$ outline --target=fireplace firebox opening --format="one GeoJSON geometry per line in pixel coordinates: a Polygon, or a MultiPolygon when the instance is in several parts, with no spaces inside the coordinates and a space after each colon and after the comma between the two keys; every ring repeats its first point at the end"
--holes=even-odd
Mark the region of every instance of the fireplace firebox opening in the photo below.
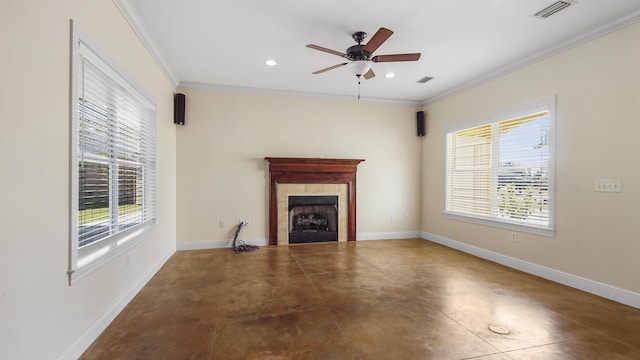
{"type": "Polygon", "coordinates": [[[319,242],[338,241],[338,196],[288,196],[289,240],[289,244],[319,242]]]}

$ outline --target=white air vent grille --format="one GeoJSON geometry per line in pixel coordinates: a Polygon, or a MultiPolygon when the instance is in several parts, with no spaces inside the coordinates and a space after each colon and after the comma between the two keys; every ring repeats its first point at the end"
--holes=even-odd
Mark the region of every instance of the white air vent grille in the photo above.
{"type": "Polygon", "coordinates": [[[541,10],[535,14],[535,17],[542,19],[547,18],[556,13],[568,7],[574,3],[573,1],[558,1],[541,10]]]}

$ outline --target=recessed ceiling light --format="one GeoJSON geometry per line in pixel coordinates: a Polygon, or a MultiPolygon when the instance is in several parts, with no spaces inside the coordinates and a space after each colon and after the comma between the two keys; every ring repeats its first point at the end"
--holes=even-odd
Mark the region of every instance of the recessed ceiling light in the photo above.
{"type": "Polygon", "coordinates": [[[273,60],[270,59],[265,61],[265,64],[269,66],[273,66],[277,65],[277,62],[274,60],[273,60]]]}
{"type": "Polygon", "coordinates": [[[391,73],[386,73],[385,76],[387,78],[392,78],[396,76],[395,73],[389,72],[391,73]]]}

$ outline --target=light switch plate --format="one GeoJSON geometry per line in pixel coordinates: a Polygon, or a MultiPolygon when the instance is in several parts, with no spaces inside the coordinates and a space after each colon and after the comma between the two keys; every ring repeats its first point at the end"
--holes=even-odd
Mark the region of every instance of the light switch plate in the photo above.
{"type": "Polygon", "coordinates": [[[595,185],[595,191],[598,192],[621,192],[621,187],[620,180],[618,179],[597,179],[595,185]]]}

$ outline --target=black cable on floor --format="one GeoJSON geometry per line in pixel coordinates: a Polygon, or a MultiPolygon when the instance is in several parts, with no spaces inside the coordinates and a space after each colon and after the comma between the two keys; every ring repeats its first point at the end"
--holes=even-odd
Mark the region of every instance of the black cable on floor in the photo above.
{"type": "Polygon", "coordinates": [[[259,247],[254,245],[245,244],[242,240],[237,240],[238,237],[241,230],[245,225],[245,223],[244,222],[240,222],[237,227],[232,244],[232,248],[236,253],[249,252],[254,251],[259,249],[259,247]]]}

